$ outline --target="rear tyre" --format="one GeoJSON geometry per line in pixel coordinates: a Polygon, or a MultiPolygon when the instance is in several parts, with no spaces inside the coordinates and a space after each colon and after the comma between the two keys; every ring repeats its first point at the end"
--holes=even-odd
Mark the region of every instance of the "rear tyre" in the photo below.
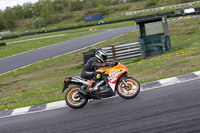
{"type": "Polygon", "coordinates": [[[81,108],[87,104],[88,100],[88,99],[85,98],[80,96],[78,93],[78,90],[81,89],[77,86],[75,87],[73,87],[68,90],[65,97],[65,100],[68,106],[75,109],[81,108]]]}
{"type": "Polygon", "coordinates": [[[136,97],[139,93],[140,91],[140,85],[138,81],[136,79],[132,78],[126,78],[126,81],[128,85],[128,87],[126,87],[124,83],[122,81],[118,83],[117,87],[117,91],[120,97],[121,96],[122,98],[129,99],[136,97]]]}

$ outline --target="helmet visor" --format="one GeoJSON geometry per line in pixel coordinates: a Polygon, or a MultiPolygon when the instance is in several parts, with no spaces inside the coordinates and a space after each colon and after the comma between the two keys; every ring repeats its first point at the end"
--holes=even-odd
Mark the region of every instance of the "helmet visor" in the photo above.
{"type": "Polygon", "coordinates": [[[107,55],[102,55],[103,62],[106,62],[107,58],[107,55]]]}

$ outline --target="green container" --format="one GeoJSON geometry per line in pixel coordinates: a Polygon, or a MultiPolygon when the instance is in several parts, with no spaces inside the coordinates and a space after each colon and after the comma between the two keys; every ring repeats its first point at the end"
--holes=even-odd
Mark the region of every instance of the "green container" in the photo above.
{"type": "MultiPolygon", "coordinates": [[[[169,33],[168,24],[166,18],[167,17],[158,17],[154,18],[151,18],[139,20],[136,20],[136,23],[139,25],[140,29],[140,35],[139,39],[140,47],[140,51],[143,59],[144,58],[151,57],[153,56],[160,55],[166,52],[167,51],[171,52],[171,46],[169,33]],[[162,27],[163,33],[154,34],[150,35],[146,35],[146,29],[150,26],[145,24],[156,22],[160,22],[158,21],[162,22],[162,27]]],[[[152,26],[154,25],[149,25],[152,26]]],[[[153,30],[155,29],[150,29],[153,30]]],[[[153,31],[152,33],[154,33],[153,31]]]]}

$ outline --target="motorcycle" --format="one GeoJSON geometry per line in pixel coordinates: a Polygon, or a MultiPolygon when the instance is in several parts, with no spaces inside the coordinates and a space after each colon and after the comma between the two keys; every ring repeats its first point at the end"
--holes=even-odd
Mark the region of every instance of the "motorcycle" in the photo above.
{"type": "Polygon", "coordinates": [[[64,80],[64,86],[62,92],[62,93],[67,89],[70,84],[76,85],[77,86],[71,88],[66,92],[65,99],[66,103],[69,107],[77,109],[82,107],[86,105],[89,99],[95,100],[114,96],[116,91],[119,95],[119,96],[126,99],[130,99],[135,97],[139,94],[140,90],[140,86],[139,82],[135,79],[127,76],[128,72],[128,70],[124,65],[117,62],[115,62],[110,69],[106,68],[100,68],[96,70],[96,72],[100,72],[102,76],[97,82],[93,88],[90,92],[91,93],[86,93],[86,92],[82,90],[87,89],[87,87],[90,82],[90,80],[85,79],[78,76],[66,78],[64,80]]]}

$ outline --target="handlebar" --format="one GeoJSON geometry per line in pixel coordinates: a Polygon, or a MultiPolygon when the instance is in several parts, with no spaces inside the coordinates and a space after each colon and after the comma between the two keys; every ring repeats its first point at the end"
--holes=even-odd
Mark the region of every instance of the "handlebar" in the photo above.
{"type": "Polygon", "coordinates": [[[111,67],[113,67],[119,64],[119,63],[115,61],[115,63],[114,61],[111,65],[111,67]]]}

